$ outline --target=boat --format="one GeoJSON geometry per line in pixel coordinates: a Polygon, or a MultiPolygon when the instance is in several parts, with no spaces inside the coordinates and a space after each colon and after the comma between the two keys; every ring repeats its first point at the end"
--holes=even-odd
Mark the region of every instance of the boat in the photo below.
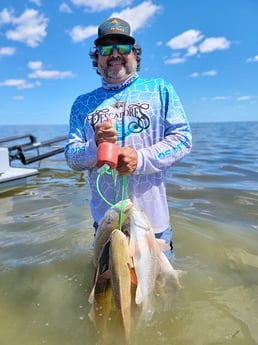
{"type": "Polygon", "coordinates": [[[38,174],[38,169],[23,168],[13,167],[10,166],[9,155],[8,148],[2,147],[0,147],[0,191],[5,191],[19,184],[26,183],[26,181],[29,177],[34,176],[38,174]]]}
{"type": "Polygon", "coordinates": [[[28,178],[34,177],[39,174],[39,170],[35,168],[29,168],[21,166],[13,166],[12,164],[15,160],[19,160],[24,166],[41,160],[63,152],[65,147],[60,146],[53,149],[53,144],[56,144],[66,140],[66,136],[56,137],[42,142],[38,142],[37,138],[30,133],[17,136],[2,138],[0,138],[0,192],[4,192],[17,186],[17,185],[26,183],[28,178]],[[43,148],[45,152],[39,152],[43,148]]]}

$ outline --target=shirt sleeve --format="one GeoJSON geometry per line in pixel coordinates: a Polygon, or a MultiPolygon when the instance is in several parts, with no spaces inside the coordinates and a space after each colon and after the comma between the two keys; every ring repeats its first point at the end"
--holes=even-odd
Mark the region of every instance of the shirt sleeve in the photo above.
{"type": "Polygon", "coordinates": [[[82,105],[79,97],[74,103],[71,110],[70,119],[70,123],[68,137],[68,143],[66,144],[64,152],[67,163],[70,168],[77,171],[80,171],[93,168],[96,164],[97,150],[97,146],[95,142],[94,131],[92,127],[85,120],[85,116],[81,115],[86,111],[81,111],[82,105]]]}

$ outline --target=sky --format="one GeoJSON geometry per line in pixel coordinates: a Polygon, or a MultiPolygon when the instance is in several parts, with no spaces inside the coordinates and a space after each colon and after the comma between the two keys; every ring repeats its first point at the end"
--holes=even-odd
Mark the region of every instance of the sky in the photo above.
{"type": "Polygon", "coordinates": [[[258,121],[258,0],[131,0],[0,0],[0,125],[39,124],[68,124],[71,107],[76,97],[100,86],[102,80],[93,68],[89,53],[94,47],[98,25],[110,17],[119,17],[129,22],[137,43],[142,49],[142,57],[139,75],[144,78],[152,78],[161,77],[172,83],[181,101],[190,122],[258,121]]]}

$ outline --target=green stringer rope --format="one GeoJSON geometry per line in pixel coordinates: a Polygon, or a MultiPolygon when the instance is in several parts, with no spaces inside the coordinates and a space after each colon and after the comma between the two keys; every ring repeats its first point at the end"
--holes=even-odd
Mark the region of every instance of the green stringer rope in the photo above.
{"type": "Polygon", "coordinates": [[[125,204],[125,202],[128,198],[127,182],[126,177],[127,176],[122,176],[122,182],[121,201],[120,206],[116,205],[117,195],[117,171],[113,169],[111,170],[108,165],[104,164],[98,171],[98,174],[96,182],[96,186],[98,194],[99,194],[103,201],[107,203],[110,207],[116,207],[120,209],[119,225],[119,229],[122,230],[123,219],[123,215],[122,211],[125,204]],[[109,174],[111,175],[113,179],[114,189],[114,198],[113,203],[107,200],[101,191],[99,186],[99,182],[100,178],[104,173],[109,174]]]}

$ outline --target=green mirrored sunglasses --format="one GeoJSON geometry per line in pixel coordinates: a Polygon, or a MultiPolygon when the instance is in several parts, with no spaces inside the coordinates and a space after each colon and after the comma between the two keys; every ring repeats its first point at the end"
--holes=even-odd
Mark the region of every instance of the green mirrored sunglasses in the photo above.
{"type": "Polygon", "coordinates": [[[108,56],[112,54],[114,48],[116,48],[119,54],[123,55],[128,54],[131,52],[132,46],[131,44],[110,44],[112,45],[107,45],[99,46],[98,49],[101,56],[108,56]]]}

